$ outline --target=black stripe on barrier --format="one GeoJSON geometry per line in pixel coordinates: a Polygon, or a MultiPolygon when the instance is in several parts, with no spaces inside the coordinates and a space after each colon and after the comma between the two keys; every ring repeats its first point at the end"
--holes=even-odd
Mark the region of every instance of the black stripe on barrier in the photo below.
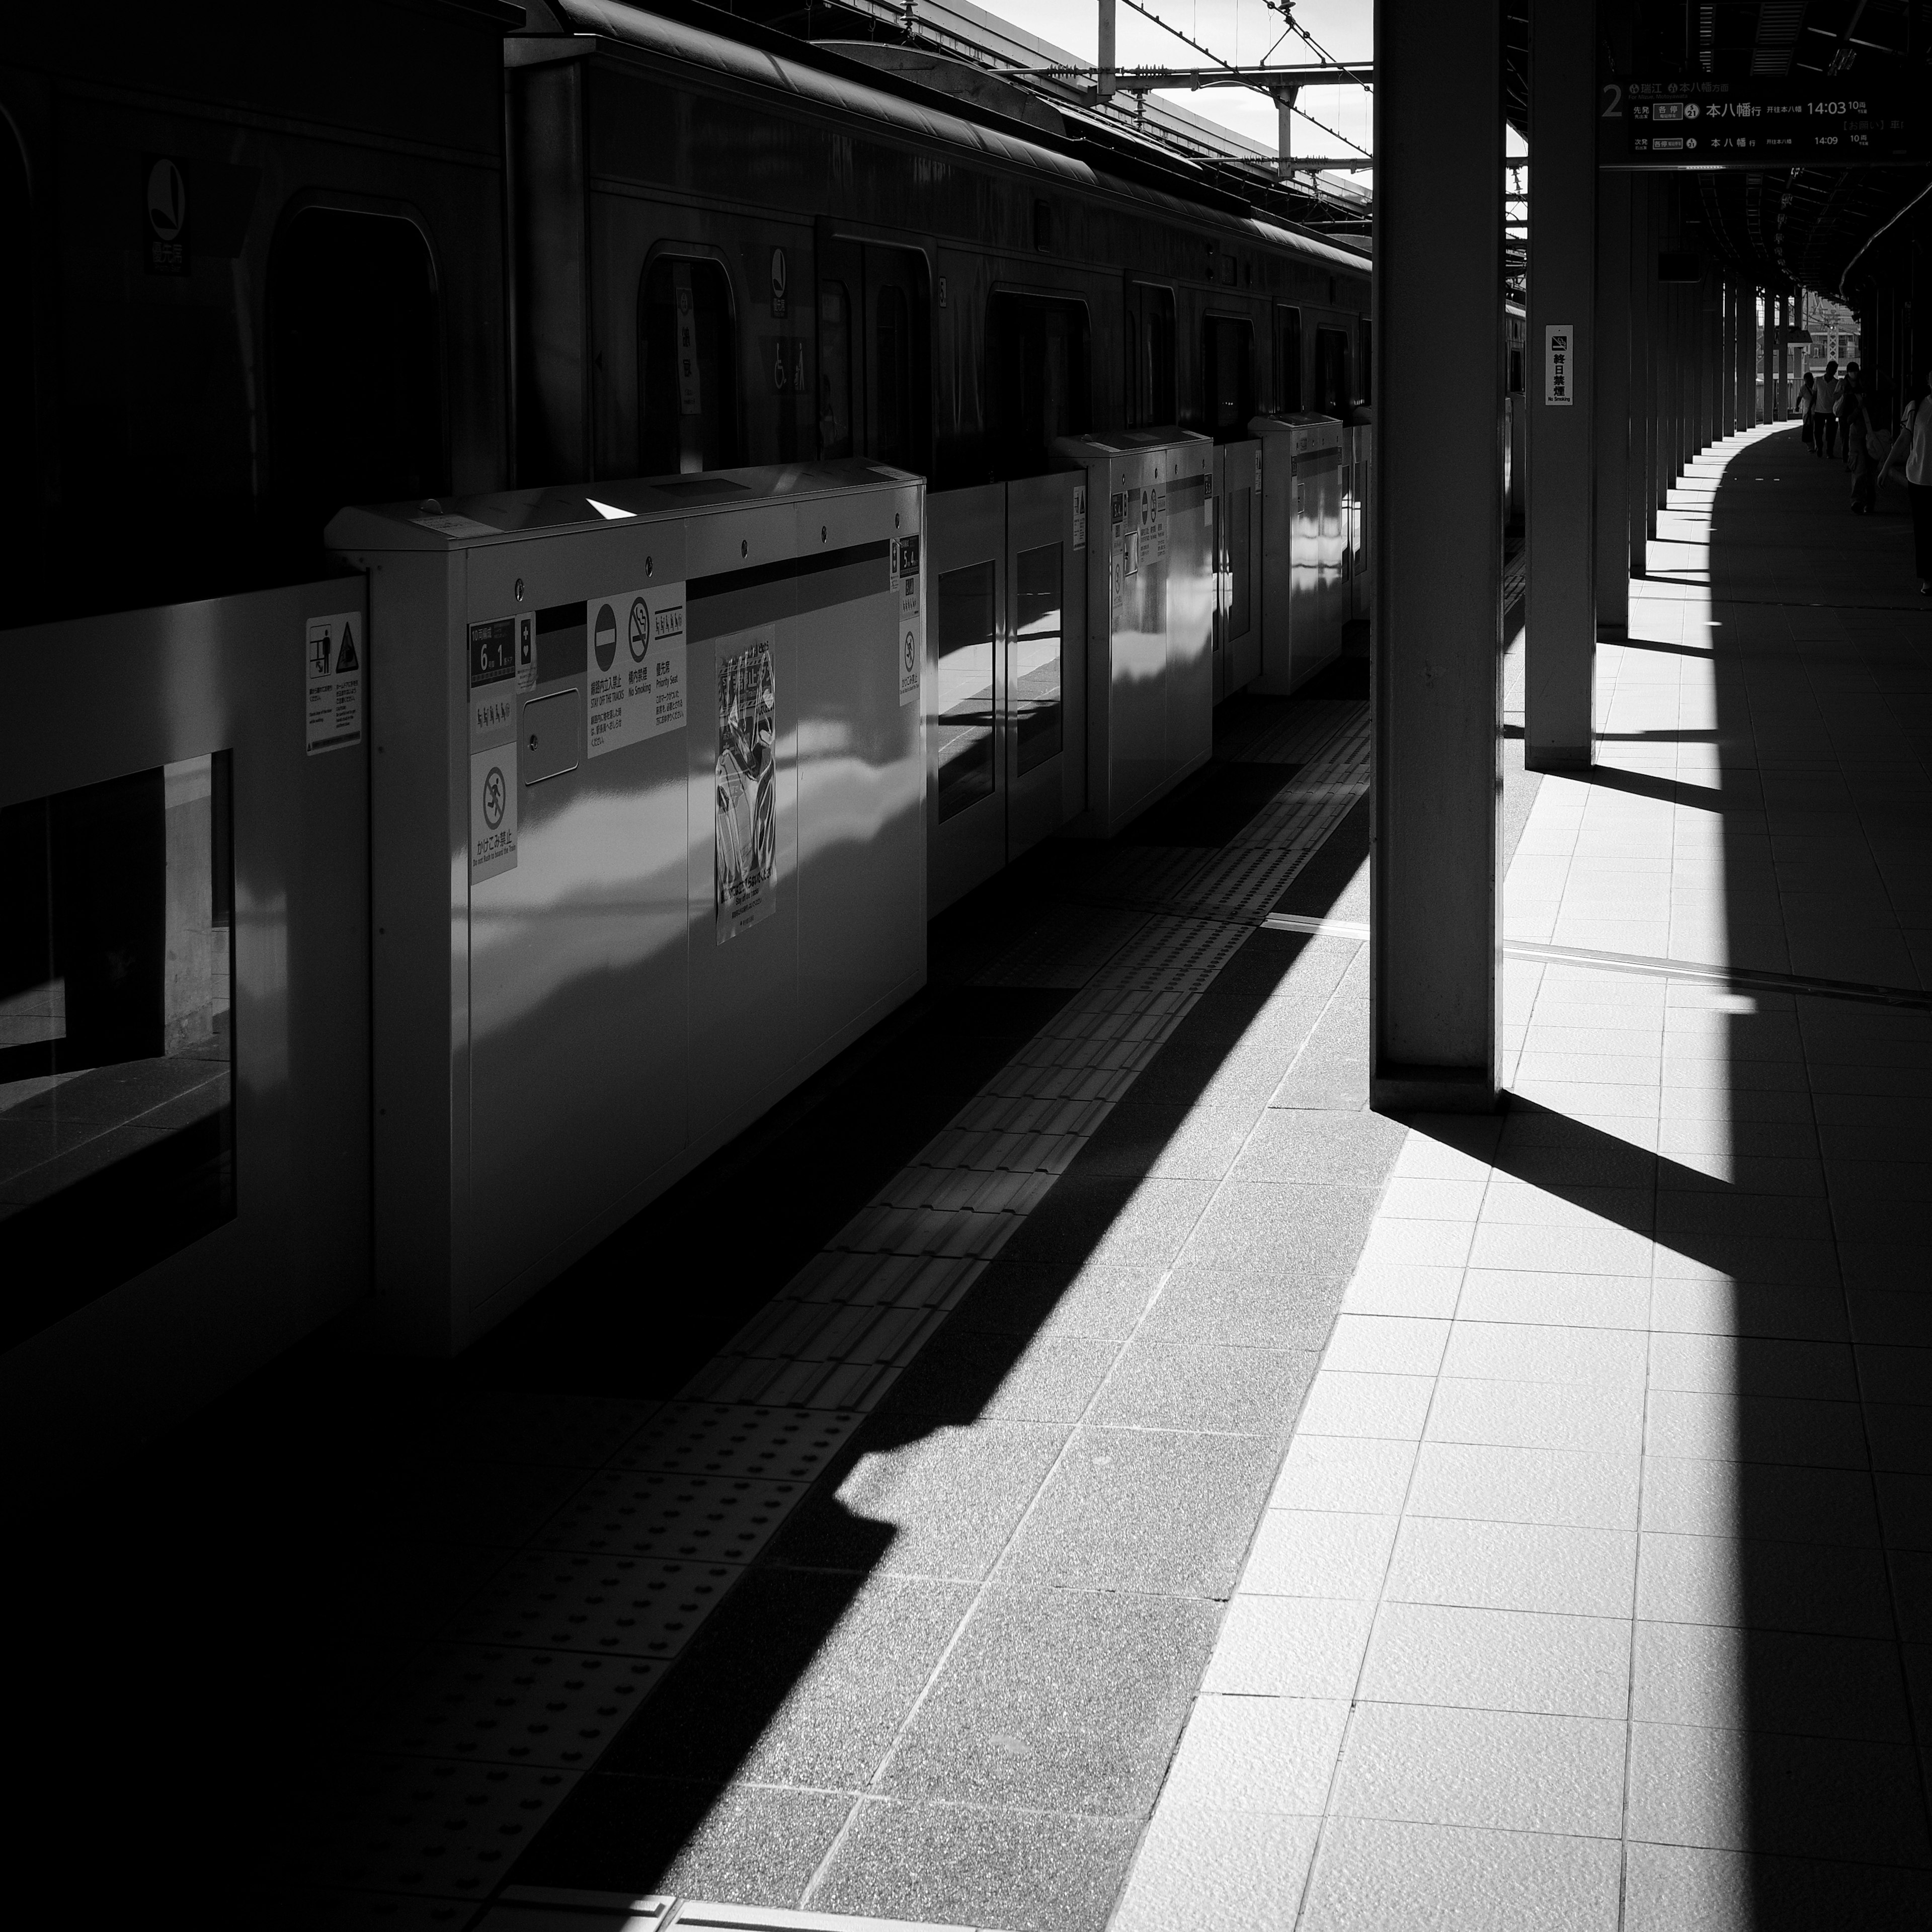
{"type": "Polygon", "coordinates": [[[1298,475],[1339,468],[1341,464],[1341,453],[1338,447],[1298,454],[1292,459],[1292,468],[1293,473],[1298,475]]]}
{"type": "Polygon", "coordinates": [[[752,566],[689,580],[686,589],[687,603],[692,604],[706,599],[874,562],[885,562],[889,546],[883,539],[872,543],[852,545],[758,566],[752,566]]]}

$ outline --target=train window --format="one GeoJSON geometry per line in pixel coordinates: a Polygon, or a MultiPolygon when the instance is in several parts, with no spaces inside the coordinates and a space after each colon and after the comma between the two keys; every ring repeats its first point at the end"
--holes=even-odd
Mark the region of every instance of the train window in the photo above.
{"type": "Polygon", "coordinates": [[[1057,543],[1019,552],[1015,560],[1017,616],[1010,674],[1009,706],[1016,722],[1018,772],[1022,776],[1060,752],[1063,741],[1063,650],[1064,558],[1062,545],[1057,543]]]}
{"type": "Polygon", "coordinates": [[[995,769],[995,569],[990,560],[941,574],[937,581],[935,642],[938,683],[937,809],[942,823],[994,792],[995,769]]]}
{"type": "Polygon", "coordinates": [[[1351,399],[1349,344],[1347,334],[1341,329],[1320,328],[1316,332],[1316,410],[1325,415],[1340,416],[1351,399]]]}
{"type": "Polygon", "coordinates": [[[821,458],[850,457],[853,452],[851,304],[849,292],[843,282],[826,280],[820,283],[819,340],[820,396],[819,428],[821,458]]]}
{"type": "Polygon", "coordinates": [[[1523,353],[1520,347],[1512,346],[1508,352],[1508,390],[1510,394],[1522,394],[1523,386],[1523,353]]]}
{"type": "Polygon", "coordinates": [[[987,396],[990,452],[994,476],[1004,478],[1044,473],[1049,466],[1054,438],[1083,432],[1090,427],[1089,336],[1087,308],[1082,302],[998,292],[989,297],[987,328],[987,396]]]}
{"type": "Polygon", "coordinates": [[[735,322],[729,278],[719,263],[699,259],[661,257],[646,269],[639,306],[640,397],[639,458],[640,474],[686,472],[731,466],[738,460],[737,351],[735,322]]]}
{"type": "Polygon", "coordinates": [[[1248,435],[1250,422],[1256,412],[1252,380],[1252,326],[1247,321],[1212,315],[1205,320],[1203,329],[1204,424],[1218,442],[1238,440],[1248,435]]]}
{"type": "Polygon", "coordinates": [[[232,905],[230,754],[222,751],[0,809],[0,1113],[10,1132],[0,1142],[0,1324],[7,1346],[195,1240],[236,1214],[232,1060],[232,905]]]}
{"type": "Polygon", "coordinates": [[[266,280],[274,496],[295,540],[316,543],[324,522],[345,503],[416,500],[446,489],[440,321],[434,266],[421,231],[402,218],[308,207],[288,220],[274,242],[266,280]],[[353,290],[353,299],[337,299],[327,292],[353,290]]]}
{"type": "Polygon", "coordinates": [[[1133,281],[1128,284],[1126,323],[1127,344],[1126,425],[1142,428],[1177,421],[1175,373],[1175,301],[1172,289],[1133,281]]]}
{"type": "Polygon", "coordinates": [[[1298,308],[1282,305],[1276,308],[1276,407],[1286,411],[1299,411],[1303,406],[1301,313],[1298,308]]]}

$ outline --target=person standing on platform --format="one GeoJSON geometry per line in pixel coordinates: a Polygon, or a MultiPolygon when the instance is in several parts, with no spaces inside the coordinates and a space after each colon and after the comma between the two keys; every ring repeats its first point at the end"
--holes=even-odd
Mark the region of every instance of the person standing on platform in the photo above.
{"type": "Polygon", "coordinates": [[[1802,440],[1807,448],[1813,447],[1817,419],[1816,413],[1818,404],[1816,378],[1814,372],[1807,368],[1793,399],[1793,412],[1800,419],[1802,440]]]}
{"type": "Polygon", "coordinates": [[[1855,436],[1863,397],[1864,385],[1860,365],[1856,360],[1846,363],[1835,410],[1843,441],[1845,464],[1848,470],[1856,468],[1855,436]]]}
{"type": "Polygon", "coordinates": [[[1840,386],[1835,359],[1830,359],[1816,382],[1817,410],[1814,419],[1814,453],[1821,457],[1834,452],[1837,424],[1835,411],[1840,386]]]}
{"type": "Polygon", "coordinates": [[[1916,568],[1920,596],[1932,598],[1932,405],[1928,405],[1927,383],[1922,383],[1904,415],[1899,434],[1880,472],[1880,481],[1901,453],[1905,452],[1905,476],[1912,517],[1916,568]]]}

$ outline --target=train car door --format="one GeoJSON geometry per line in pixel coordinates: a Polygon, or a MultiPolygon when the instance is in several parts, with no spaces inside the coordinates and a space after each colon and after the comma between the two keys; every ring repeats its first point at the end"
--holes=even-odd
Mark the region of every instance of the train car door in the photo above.
{"type": "Polygon", "coordinates": [[[1084,694],[1086,476],[1083,472],[1062,472],[1010,482],[1006,486],[1006,663],[1001,728],[1006,794],[1006,860],[1010,862],[1085,808],[1084,694]]]}
{"type": "Polygon", "coordinates": [[[819,248],[820,448],[822,456],[862,455],[929,477],[933,429],[930,307],[926,261],[920,251],[834,236],[822,238],[819,248]]]}
{"type": "Polygon", "coordinates": [[[1009,752],[1002,724],[1007,671],[1006,488],[997,483],[930,495],[926,536],[929,556],[926,580],[932,598],[926,625],[928,912],[934,914],[998,872],[1006,862],[1009,752]]]}
{"type": "Polygon", "coordinates": [[[1252,682],[1261,672],[1260,584],[1262,451],[1258,440],[1250,438],[1224,445],[1215,452],[1216,482],[1214,534],[1216,586],[1215,656],[1216,703],[1252,682]]]}

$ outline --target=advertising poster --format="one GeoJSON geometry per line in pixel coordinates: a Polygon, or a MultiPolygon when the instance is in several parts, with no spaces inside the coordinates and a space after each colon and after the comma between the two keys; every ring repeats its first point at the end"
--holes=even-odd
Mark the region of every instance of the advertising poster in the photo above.
{"type": "Polygon", "coordinates": [[[718,737],[716,771],[716,904],[717,941],[721,945],[776,910],[776,698],[772,629],[764,627],[721,642],[716,667],[718,737]]]}

